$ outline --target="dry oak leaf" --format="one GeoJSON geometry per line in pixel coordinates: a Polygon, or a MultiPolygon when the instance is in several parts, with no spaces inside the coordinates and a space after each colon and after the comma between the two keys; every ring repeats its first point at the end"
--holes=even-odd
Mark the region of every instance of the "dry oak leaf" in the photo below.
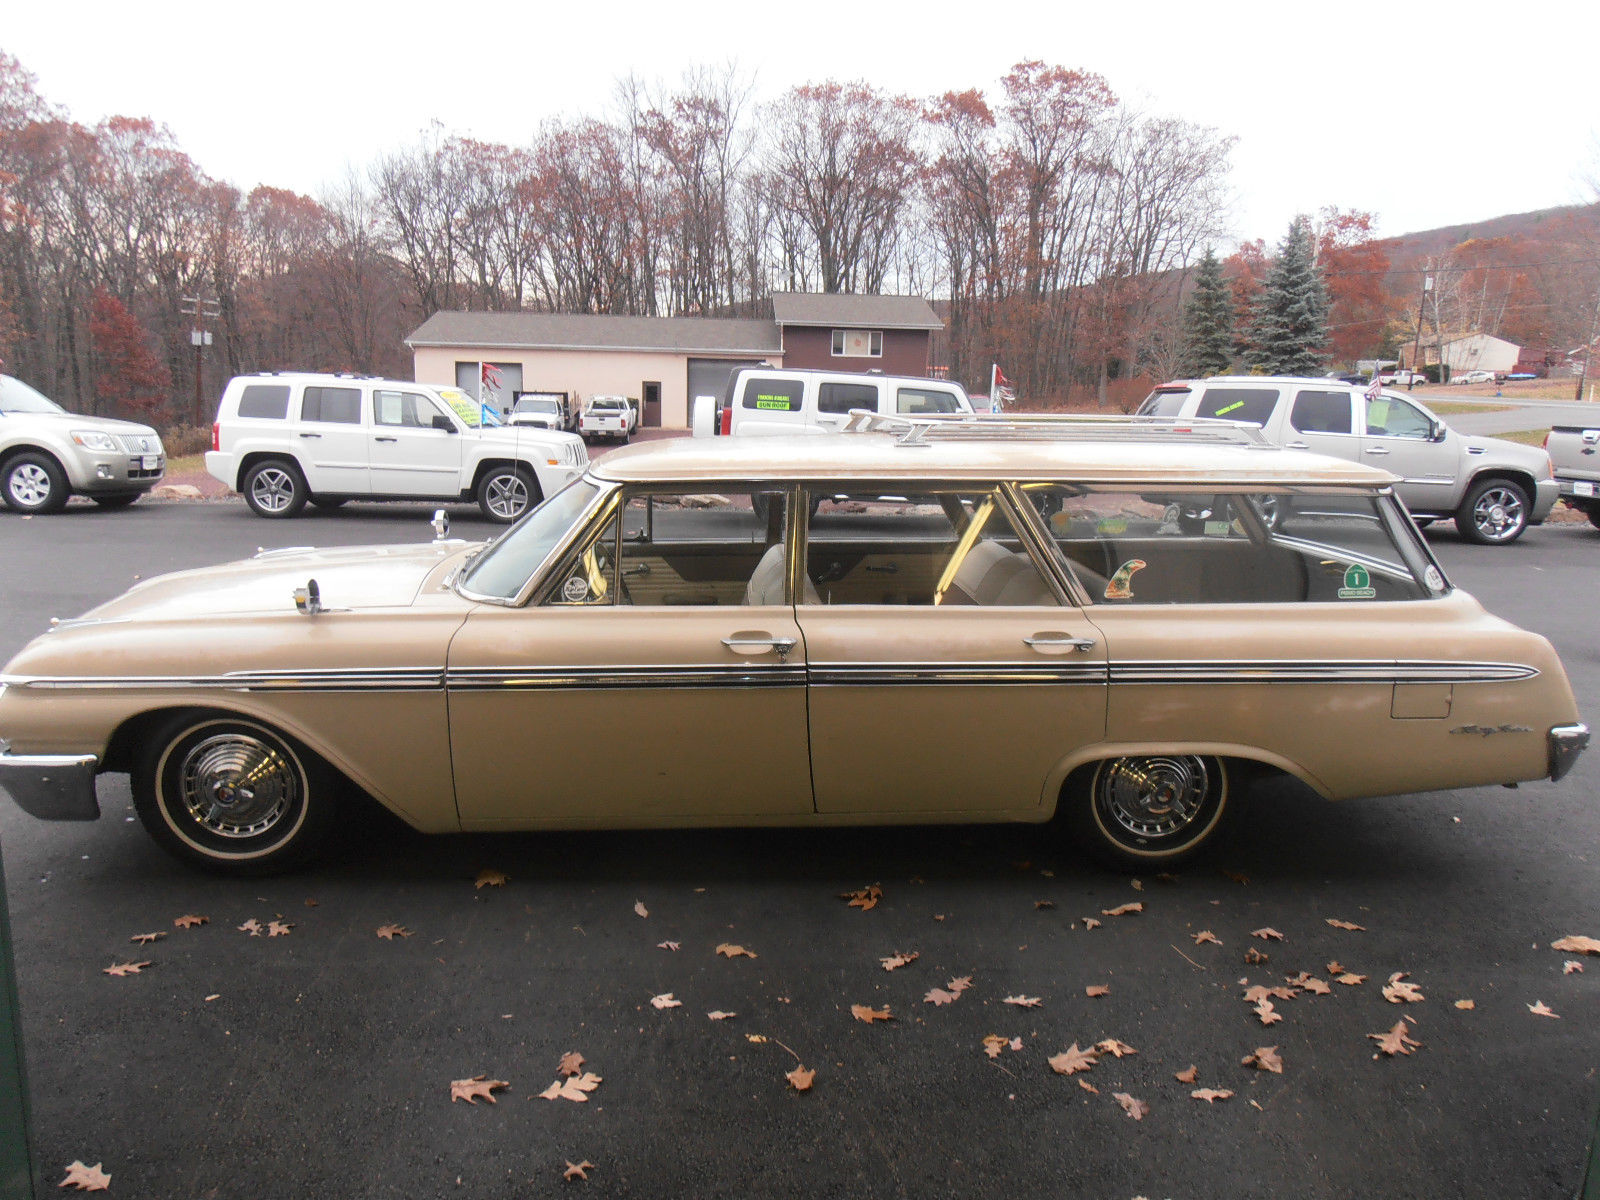
{"type": "Polygon", "coordinates": [[[648,910],[642,901],[636,901],[633,907],[636,914],[642,918],[647,918],[649,914],[648,910]]]}
{"type": "Polygon", "coordinates": [[[452,1103],[462,1099],[475,1106],[477,1098],[485,1098],[491,1103],[496,1103],[493,1090],[510,1087],[509,1081],[488,1080],[484,1074],[467,1079],[452,1081],[450,1086],[452,1103]]]}
{"type": "Polygon", "coordinates": [[[797,1091],[806,1091],[811,1089],[816,1073],[815,1069],[807,1069],[802,1066],[798,1066],[792,1070],[786,1073],[786,1077],[793,1088],[797,1091]]]}
{"type": "Polygon", "coordinates": [[[84,1191],[103,1191],[108,1189],[111,1176],[102,1171],[102,1163],[96,1163],[92,1168],[76,1160],[68,1165],[66,1178],[62,1180],[58,1187],[70,1187],[84,1191]]]}
{"type": "Polygon", "coordinates": [[[1093,998],[1103,997],[1109,994],[1110,990],[1109,985],[1089,985],[1084,988],[1086,996],[1093,998]]]}
{"type": "Polygon", "coordinates": [[[882,891],[880,885],[874,884],[858,891],[839,894],[839,898],[847,900],[849,905],[866,911],[874,908],[882,897],[882,891]]]}
{"type": "Polygon", "coordinates": [[[1270,1000],[1262,1000],[1253,1010],[1260,1020],[1263,1026],[1269,1026],[1283,1019],[1282,1015],[1276,1011],[1270,1000]]]}
{"type": "Polygon", "coordinates": [[[1082,1089],[1096,1095],[1100,1094],[1099,1089],[1090,1083],[1085,1079],[1079,1079],[1077,1082],[1082,1089]]]}
{"type": "Polygon", "coordinates": [[[1047,1062],[1055,1073],[1068,1076],[1081,1072],[1088,1072],[1098,1062],[1098,1054],[1094,1047],[1080,1050],[1077,1044],[1073,1043],[1069,1049],[1049,1058],[1047,1062]]]}
{"type": "Polygon", "coordinates": [[[1008,1044],[1008,1039],[1001,1035],[988,1035],[981,1040],[986,1054],[991,1060],[999,1057],[1008,1044]]]}
{"type": "Polygon", "coordinates": [[[267,933],[269,937],[287,936],[294,927],[293,923],[282,922],[277,920],[271,920],[267,927],[267,933]]]}
{"type": "Polygon", "coordinates": [[[393,940],[398,937],[403,939],[413,936],[413,932],[401,925],[395,924],[387,924],[377,928],[376,936],[385,940],[393,940]]]}
{"type": "Polygon", "coordinates": [[[949,991],[935,987],[927,992],[924,997],[924,1002],[940,1006],[952,1003],[959,998],[960,993],[949,991]]]}
{"type": "Polygon", "coordinates": [[[1035,901],[1034,908],[1038,910],[1052,909],[1056,907],[1055,901],[1045,899],[1035,901]]]}
{"type": "Polygon", "coordinates": [[[730,1012],[719,1010],[709,1011],[707,1015],[710,1020],[717,1021],[727,1020],[738,1015],[734,1012],[730,1012]]]}
{"type": "Polygon", "coordinates": [[[1551,943],[1551,948],[1561,952],[1592,955],[1600,955],[1600,939],[1579,935],[1574,935],[1561,938],[1551,943]]]}
{"type": "Polygon", "coordinates": [[[754,959],[758,957],[755,953],[749,951],[741,945],[726,943],[721,943],[716,948],[715,953],[726,957],[730,959],[743,956],[754,959]]]}
{"type": "Polygon", "coordinates": [[[1211,1103],[1217,1100],[1225,1100],[1231,1098],[1234,1094],[1231,1090],[1221,1089],[1201,1088],[1191,1092],[1191,1098],[1211,1103]]]}
{"type": "Polygon", "coordinates": [[[575,1164],[568,1160],[564,1160],[566,1168],[563,1173],[563,1178],[568,1181],[577,1180],[588,1180],[587,1170],[594,1169],[596,1165],[586,1160],[580,1163],[575,1164]]]}
{"type": "Polygon", "coordinates": [[[238,930],[247,933],[253,937],[259,936],[263,932],[265,927],[261,925],[259,921],[252,917],[242,924],[237,927],[238,930]]]}
{"type": "Polygon", "coordinates": [[[1098,1053],[1110,1054],[1119,1059],[1125,1056],[1135,1055],[1138,1053],[1136,1049],[1114,1038],[1107,1038],[1095,1044],[1094,1048],[1098,1053]]]}
{"type": "Polygon", "coordinates": [[[186,914],[173,920],[174,927],[186,929],[209,923],[209,917],[195,914],[186,914]]]}
{"type": "Polygon", "coordinates": [[[1454,1002],[1454,1007],[1460,1010],[1469,1011],[1475,1009],[1475,1001],[1468,999],[1462,999],[1454,1002]]]}
{"type": "Polygon", "coordinates": [[[1386,1033],[1369,1033],[1368,1038],[1377,1042],[1379,1052],[1387,1056],[1402,1055],[1410,1055],[1413,1048],[1418,1048],[1422,1044],[1408,1037],[1409,1026],[1403,1017],[1386,1033]]]}
{"type": "Polygon", "coordinates": [[[564,1054],[558,1064],[558,1072],[563,1076],[574,1076],[582,1073],[581,1069],[585,1059],[579,1052],[573,1051],[564,1054]]]}
{"type": "Polygon", "coordinates": [[[141,973],[142,969],[151,965],[150,960],[140,962],[128,962],[116,964],[110,967],[103,969],[103,973],[118,977],[124,977],[128,975],[141,973]]]}
{"type": "Polygon", "coordinates": [[[907,965],[920,957],[920,952],[909,952],[899,953],[880,959],[880,963],[885,971],[892,971],[907,965]]]}
{"type": "Polygon", "coordinates": [[[1331,961],[1326,964],[1325,970],[1331,976],[1336,976],[1345,973],[1345,968],[1337,961],[1331,961]]]}
{"type": "Polygon", "coordinates": [[[1365,927],[1354,923],[1338,919],[1330,918],[1324,920],[1328,926],[1349,931],[1365,931],[1365,927]]]}
{"type": "Polygon", "coordinates": [[[1555,1019],[1560,1019],[1558,1014],[1544,1004],[1542,1000],[1527,1006],[1531,1014],[1547,1017],[1555,1019]]]}
{"type": "Polygon", "coordinates": [[[476,877],[474,886],[476,890],[486,887],[503,887],[509,880],[509,876],[498,870],[486,868],[480,871],[476,877]]]}
{"type": "Polygon", "coordinates": [[[1137,1121],[1142,1119],[1150,1111],[1147,1103],[1135,1098],[1128,1093],[1116,1092],[1112,1096],[1121,1106],[1129,1117],[1137,1121]]]}
{"type": "Polygon", "coordinates": [[[972,986],[972,976],[954,978],[948,981],[946,985],[948,990],[958,995],[972,986]]]}
{"type": "Polygon", "coordinates": [[[657,948],[665,949],[669,951],[676,952],[680,947],[680,943],[675,941],[666,941],[657,944],[657,948]]]}
{"type": "Polygon", "coordinates": [[[1584,970],[1583,964],[1575,960],[1566,960],[1563,965],[1563,974],[1568,975],[1575,973],[1582,973],[1584,970]]]}
{"type": "Polygon", "coordinates": [[[880,1010],[864,1005],[852,1004],[851,1009],[852,1015],[858,1020],[870,1024],[876,1021],[894,1019],[892,1014],[887,1007],[880,1010]]]}
{"type": "Polygon", "coordinates": [[[148,944],[159,940],[167,936],[166,931],[159,931],[157,932],[145,933],[134,935],[129,939],[130,943],[139,944],[148,944]]]}
{"type": "Polygon", "coordinates": [[[1085,917],[1083,921],[1086,930],[1090,930],[1100,927],[1102,923],[1099,919],[1085,917]]]}
{"type": "Polygon", "coordinates": [[[1363,983],[1369,978],[1365,975],[1350,972],[1342,972],[1334,976],[1334,982],[1349,986],[1355,986],[1363,983]]]}
{"type": "Polygon", "coordinates": [[[1283,1064],[1281,1058],[1277,1053],[1277,1046],[1256,1048],[1253,1052],[1242,1059],[1242,1065],[1253,1067],[1260,1070],[1278,1074],[1283,1074],[1283,1064]]]}
{"type": "Polygon", "coordinates": [[[1113,908],[1100,910],[1103,916],[1118,916],[1143,912],[1142,902],[1130,902],[1113,908]]]}
{"type": "Polygon", "coordinates": [[[1174,1074],[1175,1081],[1186,1084],[1192,1084],[1197,1081],[1198,1073],[1197,1065],[1191,1064],[1187,1069],[1174,1074]]]}
{"type": "Polygon", "coordinates": [[[1286,982],[1290,985],[1317,995],[1326,995],[1331,993],[1331,986],[1324,981],[1312,976],[1307,972],[1303,971],[1293,977],[1286,977],[1286,982]]]}
{"type": "Polygon", "coordinates": [[[674,998],[674,994],[670,992],[651,997],[650,1004],[660,1010],[682,1006],[682,1002],[674,998]]]}
{"type": "Polygon", "coordinates": [[[1001,1003],[1026,1008],[1034,1008],[1042,1005],[1042,998],[1018,995],[1004,997],[1001,1003]]]}
{"type": "Polygon", "coordinates": [[[1263,928],[1252,931],[1250,936],[1263,940],[1270,940],[1281,941],[1285,940],[1285,935],[1278,931],[1270,927],[1263,927],[1263,928]]]}
{"type": "Polygon", "coordinates": [[[1247,964],[1254,965],[1264,964],[1269,961],[1269,955],[1252,946],[1248,948],[1244,956],[1244,960],[1247,964]]]}
{"type": "Polygon", "coordinates": [[[539,1097],[551,1100],[562,1099],[583,1103],[589,1101],[588,1093],[594,1091],[602,1081],[602,1078],[592,1073],[585,1073],[581,1075],[570,1077],[554,1082],[541,1093],[539,1097]]]}
{"type": "Polygon", "coordinates": [[[1408,1003],[1422,1001],[1425,997],[1416,985],[1404,979],[1408,972],[1394,972],[1382,990],[1383,997],[1391,1003],[1408,1003]]]}
{"type": "Polygon", "coordinates": [[[1202,930],[1192,935],[1192,939],[1196,945],[1207,944],[1213,944],[1222,945],[1221,940],[1209,930],[1202,930]]]}

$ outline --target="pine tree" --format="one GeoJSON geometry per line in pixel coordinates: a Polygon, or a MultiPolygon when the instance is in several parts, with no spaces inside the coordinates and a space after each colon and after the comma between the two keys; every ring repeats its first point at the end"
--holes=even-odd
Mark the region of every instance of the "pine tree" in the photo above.
{"type": "Polygon", "coordinates": [[[1208,246],[1197,268],[1194,290],[1184,310],[1183,354],[1182,369],[1187,376],[1198,377],[1227,373],[1234,359],[1235,317],[1231,290],[1223,275],[1220,262],[1208,246]]]}
{"type": "Polygon", "coordinates": [[[1320,375],[1327,361],[1329,297],[1316,258],[1314,237],[1308,218],[1296,217],[1281,245],[1253,309],[1246,356],[1251,365],[1273,375],[1320,375]]]}

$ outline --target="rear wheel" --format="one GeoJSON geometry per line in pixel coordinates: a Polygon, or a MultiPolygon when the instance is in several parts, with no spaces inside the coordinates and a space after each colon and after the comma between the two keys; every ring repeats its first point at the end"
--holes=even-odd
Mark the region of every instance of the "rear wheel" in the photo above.
{"type": "Polygon", "coordinates": [[[48,454],[30,451],[10,457],[0,471],[0,493],[9,507],[24,514],[41,514],[59,512],[65,505],[71,492],[65,474],[55,459],[48,454]]]}
{"type": "Polygon", "coordinates": [[[1211,756],[1181,755],[1152,755],[1115,758],[1081,769],[1070,778],[1062,802],[1067,808],[1071,827],[1087,851],[1108,864],[1125,870],[1173,865],[1191,856],[1220,830],[1231,811],[1231,782],[1224,761],[1211,756]]]}
{"type": "Polygon", "coordinates": [[[307,502],[309,490],[296,464],[282,459],[267,459],[253,465],[246,471],[241,488],[246,503],[257,515],[267,518],[289,518],[299,514],[307,502]]]}

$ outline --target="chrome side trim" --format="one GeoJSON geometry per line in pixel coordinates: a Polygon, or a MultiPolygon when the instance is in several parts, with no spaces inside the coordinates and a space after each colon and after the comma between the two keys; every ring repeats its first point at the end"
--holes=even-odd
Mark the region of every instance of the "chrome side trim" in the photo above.
{"type": "Polygon", "coordinates": [[[1518,681],[1537,677],[1538,669],[1520,664],[1406,660],[1245,661],[1228,660],[1181,663],[1154,661],[1113,663],[1110,674],[1114,683],[1149,684],[1278,683],[1481,683],[1518,681]]]}
{"type": "Polygon", "coordinates": [[[920,686],[938,684],[982,685],[987,684],[1033,685],[1087,684],[1103,685],[1108,682],[1107,665],[1103,661],[1073,664],[1024,662],[964,663],[810,663],[810,682],[817,686],[920,686]]]}
{"type": "Polygon", "coordinates": [[[0,741],[0,791],[8,794],[21,809],[36,818],[48,820],[95,820],[100,814],[94,781],[99,761],[97,755],[12,755],[6,742],[0,741]]]}
{"type": "Polygon", "coordinates": [[[566,667],[540,667],[516,666],[467,668],[450,671],[446,684],[451,691],[576,689],[755,687],[803,687],[808,680],[804,665],[753,667],[741,664],[700,666],[566,667]]]}
{"type": "Polygon", "coordinates": [[[137,676],[7,677],[5,685],[25,689],[58,690],[123,690],[160,691],[210,689],[240,691],[368,691],[438,690],[444,686],[443,668],[363,668],[359,669],[330,669],[251,671],[209,676],[137,676]]]}
{"type": "Polygon", "coordinates": [[[1588,745],[1590,734],[1588,727],[1582,723],[1554,727],[1548,732],[1549,748],[1549,778],[1553,781],[1558,781],[1569,772],[1579,756],[1588,745]]]}

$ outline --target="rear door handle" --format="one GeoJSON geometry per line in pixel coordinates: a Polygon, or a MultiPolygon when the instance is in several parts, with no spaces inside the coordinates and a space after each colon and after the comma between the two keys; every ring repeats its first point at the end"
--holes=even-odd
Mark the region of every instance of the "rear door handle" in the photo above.
{"type": "Polygon", "coordinates": [[[1096,645],[1096,639],[1076,637],[1064,633],[1043,632],[1023,639],[1025,644],[1043,654],[1063,654],[1074,651],[1086,652],[1096,645]]]}
{"type": "Polygon", "coordinates": [[[1365,453],[1376,456],[1386,456],[1391,453],[1386,447],[1377,446],[1366,448],[1365,453]]]}
{"type": "Polygon", "coordinates": [[[788,653],[792,651],[797,644],[797,639],[790,637],[774,637],[763,634],[736,634],[722,639],[722,644],[738,654],[749,656],[760,654],[770,651],[776,651],[780,662],[785,661],[788,653]]]}
{"type": "Polygon", "coordinates": [[[309,432],[301,432],[298,436],[304,439],[319,439],[323,436],[319,433],[309,432]]]}
{"type": "Polygon", "coordinates": [[[1285,448],[1294,449],[1309,449],[1309,444],[1302,441],[1293,441],[1285,443],[1285,448]]]}
{"type": "Polygon", "coordinates": [[[392,443],[398,441],[398,438],[394,436],[377,436],[374,441],[381,442],[388,442],[392,443]]]}

